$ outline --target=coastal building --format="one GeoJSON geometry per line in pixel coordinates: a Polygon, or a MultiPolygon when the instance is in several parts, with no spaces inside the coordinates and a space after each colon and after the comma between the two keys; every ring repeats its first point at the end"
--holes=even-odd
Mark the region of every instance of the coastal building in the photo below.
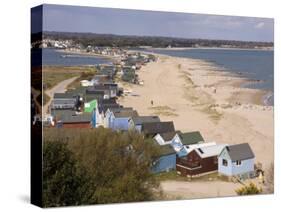
{"type": "Polygon", "coordinates": [[[79,86],[81,87],[77,87],[74,89],[68,89],[65,93],[65,94],[69,94],[77,96],[77,95],[82,96],[84,96],[85,92],[86,94],[87,87],[79,86]]]}
{"type": "Polygon", "coordinates": [[[82,87],[94,86],[93,85],[93,83],[91,81],[87,80],[81,80],[80,83],[82,87]]]}
{"type": "Polygon", "coordinates": [[[108,109],[117,108],[121,108],[122,106],[116,103],[115,99],[103,99],[99,101],[98,102],[98,106],[96,112],[96,125],[97,127],[101,126],[106,127],[108,126],[108,122],[105,121],[105,115],[108,109]],[[105,100],[109,100],[107,101],[105,103],[105,100]]]}
{"type": "Polygon", "coordinates": [[[89,102],[86,102],[84,105],[84,112],[92,113],[94,109],[95,111],[97,107],[97,100],[95,99],[89,102]]]}
{"type": "Polygon", "coordinates": [[[252,174],[253,176],[254,168],[254,162],[255,156],[249,144],[247,143],[241,143],[243,144],[239,144],[227,146],[222,150],[218,157],[218,170],[220,174],[228,176],[239,176],[245,178],[249,178],[252,174]]]}
{"type": "Polygon", "coordinates": [[[173,170],[175,170],[176,166],[176,153],[173,148],[169,145],[159,145],[157,142],[157,144],[159,147],[159,152],[152,164],[152,166],[151,171],[154,173],[167,172],[173,170]]]}
{"type": "Polygon", "coordinates": [[[184,133],[180,132],[176,134],[175,135],[170,141],[171,146],[172,145],[176,152],[179,152],[184,146],[186,150],[187,149],[189,145],[201,143],[205,142],[204,141],[204,139],[199,131],[196,131],[192,132],[188,132],[184,133]]]}
{"type": "Polygon", "coordinates": [[[142,130],[142,125],[143,123],[147,123],[160,122],[160,118],[157,116],[139,116],[135,117],[132,117],[129,121],[129,130],[136,130],[137,132],[141,132],[142,130]]]}
{"type": "Polygon", "coordinates": [[[101,65],[96,67],[97,69],[97,74],[100,75],[104,75],[108,77],[109,79],[113,79],[116,74],[116,70],[117,71],[115,66],[113,65],[101,65]]]}
{"type": "Polygon", "coordinates": [[[145,137],[153,137],[159,133],[162,133],[171,132],[175,131],[174,124],[172,121],[167,121],[169,122],[159,122],[143,123],[142,126],[142,133],[144,133],[145,137]]]}
{"type": "Polygon", "coordinates": [[[175,148],[175,152],[176,150],[179,157],[185,156],[195,149],[203,148],[205,147],[212,146],[216,145],[216,142],[199,142],[197,143],[183,146],[180,150],[176,149],[175,148]]]}
{"type": "Polygon", "coordinates": [[[133,108],[129,107],[123,108],[125,107],[120,106],[118,107],[111,107],[107,108],[106,112],[105,110],[104,121],[104,127],[109,128],[113,127],[110,125],[113,121],[113,117],[114,117],[113,113],[115,112],[126,111],[133,111],[133,108]]]}
{"type": "Polygon", "coordinates": [[[218,144],[220,145],[214,145],[193,149],[190,153],[186,155],[181,157],[177,157],[176,162],[176,168],[177,172],[181,174],[183,176],[198,176],[209,173],[214,172],[218,170],[218,156],[226,145],[222,144],[218,144]]]}
{"type": "Polygon", "coordinates": [[[72,93],[55,93],[53,97],[53,101],[51,103],[51,109],[73,109],[75,108],[78,101],[78,96],[72,93]]]}
{"type": "Polygon", "coordinates": [[[199,131],[192,131],[194,132],[179,133],[179,136],[182,144],[185,145],[198,144],[196,143],[204,142],[204,138],[203,137],[199,131]]]}
{"type": "Polygon", "coordinates": [[[94,100],[98,101],[99,103],[104,97],[104,93],[102,92],[94,94],[84,94],[84,101],[86,102],[90,102],[94,100]]]}
{"type": "Polygon", "coordinates": [[[70,99],[72,100],[68,99],[60,100],[54,99],[51,104],[51,109],[74,109],[76,104],[76,99],[70,99]]]}
{"type": "Polygon", "coordinates": [[[120,71],[121,79],[126,82],[135,83],[137,78],[137,76],[136,71],[134,66],[124,66],[126,67],[122,67],[120,71]]]}
{"type": "Polygon", "coordinates": [[[118,87],[115,83],[114,85],[112,84],[109,84],[105,85],[98,85],[92,86],[87,88],[86,93],[87,94],[101,94],[103,91],[104,96],[104,100],[105,99],[115,98],[117,95],[118,91],[118,87]]]}
{"type": "Polygon", "coordinates": [[[170,132],[158,133],[154,136],[154,138],[160,146],[161,145],[168,145],[172,144],[173,139],[174,140],[178,140],[180,142],[179,138],[178,137],[178,132],[172,131],[174,132],[170,132]]]}
{"type": "Polygon", "coordinates": [[[92,128],[93,117],[91,113],[78,113],[72,110],[54,110],[53,113],[55,117],[56,123],[56,127],[61,128],[92,128]]]}
{"type": "Polygon", "coordinates": [[[111,109],[113,108],[107,110],[105,117],[105,126],[114,130],[119,130],[128,131],[129,125],[129,119],[131,119],[133,117],[139,116],[138,115],[137,111],[136,111],[131,108],[117,108],[111,109]]]}
{"type": "Polygon", "coordinates": [[[102,84],[103,82],[107,82],[110,78],[106,75],[102,74],[98,74],[94,76],[91,81],[92,86],[102,84]]]}

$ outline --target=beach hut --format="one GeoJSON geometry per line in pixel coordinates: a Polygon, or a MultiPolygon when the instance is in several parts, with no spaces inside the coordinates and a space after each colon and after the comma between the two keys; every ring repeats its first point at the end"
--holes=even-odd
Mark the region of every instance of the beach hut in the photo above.
{"type": "Polygon", "coordinates": [[[142,126],[142,134],[143,132],[146,137],[153,137],[159,133],[174,132],[175,130],[174,125],[172,121],[167,121],[169,122],[161,122],[143,123],[142,126]]]}
{"type": "MultiPolygon", "coordinates": [[[[119,108],[123,107],[116,103],[109,103],[105,104],[101,103],[104,101],[100,101],[99,100],[98,105],[96,112],[96,124],[97,128],[99,126],[108,127],[108,121],[106,121],[106,113],[108,109],[119,108]]],[[[110,100],[109,98],[108,100],[110,100]]]]}
{"type": "Polygon", "coordinates": [[[95,99],[91,101],[84,104],[84,112],[90,113],[94,112],[92,111],[97,108],[97,99],[96,101],[95,99]]]}
{"type": "Polygon", "coordinates": [[[92,81],[85,80],[81,80],[80,83],[82,87],[86,87],[94,85],[90,82],[92,81]]]}
{"type": "Polygon", "coordinates": [[[204,138],[203,137],[199,131],[192,131],[194,132],[179,133],[179,137],[182,144],[184,145],[188,145],[200,143],[204,142],[204,138]]]}
{"type": "Polygon", "coordinates": [[[157,116],[138,116],[136,117],[132,117],[129,121],[129,130],[136,130],[137,132],[141,132],[142,125],[143,123],[147,123],[160,122],[160,118],[157,116]]]}
{"type": "Polygon", "coordinates": [[[114,130],[122,130],[127,131],[129,128],[129,120],[130,118],[138,116],[138,115],[137,111],[136,111],[131,108],[113,108],[115,109],[110,109],[106,112],[105,119],[105,126],[114,130]]]}
{"type": "Polygon", "coordinates": [[[184,156],[180,157],[177,157],[176,162],[176,168],[177,172],[181,174],[183,176],[193,176],[197,175],[197,176],[213,172],[218,170],[218,156],[222,150],[226,145],[222,144],[218,144],[220,145],[214,145],[202,147],[194,149],[188,154],[184,156]]]}
{"type": "Polygon", "coordinates": [[[77,95],[76,95],[72,93],[55,93],[53,97],[53,100],[51,104],[51,109],[73,109],[75,108],[78,101],[77,95]]]}
{"type": "Polygon", "coordinates": [[[52,114],[53,113],[54,114],[57,125],[58,127],[58,125],[63,128],[92,128],[92,122],[93,118],[91,113],[85,113],[79,114],[72,110],[53,110],[52,114]]]}
{"type": "Polygon", "coordinates": [[[204,141],[204,140],[200,132],[198,131],[194,131],[192,132],[185,132],[187,133],[178,132],[171,140],[171,144],[177,153],[178,152],[184,147],[187,146],[194,144],[203,143],[204,141]]]}
{"type": "Polygon", "coordinates": [[[166,145],[171,144],[173,140],[177,140],[178,139],[174,137],[178,136],[178,133],[174,131],[173,132],[169,132],[159,133],[155,136],[154,137],[154,138],[160,146],[161,145],[166,145]]]}
{"type": "Polygon", "coordinates": [[[157,142],[157,144],[159,147],[159,152],[155,158],[155,159],[153,162],[152,167],[151,169],[153,173],[167,172],[173,170],[175,170],[176,166],[176,153],[173,148],[169,145],[164,145],[160,146],[157,142]]]}
{"type": "Polygon", "coordinates": [[[255,156],[249,144],[247,143],[241,143],[243,144],[239,144],[227,146],[222,150],[218,157],[218,162],[219,166],[218,170],[220,174],[228,176],[240,176],[244,178],[248,178],[249,177],[253,174],[254,170],[254,162],[255,156]]]}

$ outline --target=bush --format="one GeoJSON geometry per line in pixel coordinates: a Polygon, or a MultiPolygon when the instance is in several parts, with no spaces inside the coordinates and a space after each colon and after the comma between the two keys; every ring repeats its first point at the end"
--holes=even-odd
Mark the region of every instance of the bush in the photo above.
{"type": "Polygon", "coordinates": [[[262,189],[257,187],[254,183],[250,182],[252,183],[249,183],[249,185],[246,185],[236,190],[236,193],[239,195],[249,195],[260,194],[262,191],[262,189]]]}
{"type": "Polygon", "coordinates": [[[152,143],[144,140],[139,134],[133,133],[120,133],[111,131],[110,129],[99,128],[97,129],[48,129],[44,130],[44,205],[49,206],[77,205],[82,204],[93,204],[114,203],[127,202],[148,201],[154,199],[155,191],[159,188],[159,184],[150,170],[153,158],[157,151],[152,143]]]}
{"type": "Polygon", "coordinates": [[[88,179],[86,171],[80,166],[75,158],[73,153],[67,148],[67,144],[63,142],[57,141],[51,142],[44,142],[43,153],[43,207],[51,207],[73,205],[78,205],[85,204],[87,199],[87,185],[88,179]]]}

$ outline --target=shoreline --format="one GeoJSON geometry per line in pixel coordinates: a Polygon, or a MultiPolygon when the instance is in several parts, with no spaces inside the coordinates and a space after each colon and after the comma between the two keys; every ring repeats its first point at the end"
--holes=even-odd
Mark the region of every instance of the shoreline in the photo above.
{"type": "MultiPolygon", "coordinates": [[[[179,57],[162,54],[151,52],[150,53],[158,57],[170,57],[179,59],[186,59],[195,60],[199,62],[207,63],[208,64],[212,64],[212,70],[216,71],[220,74],[225,75],[227,75],[236,79],[238,78],[241,79],[241,82],[233,82],[232,85],[234,87],[246,89],[249,89],[254,93],[252,99],[249,103],[252,103],[265,106],[273,106],[275,105],[271,105],[269,101],[271,96],[273,95],[273,92],[269,90],[250,88],[245,87],[242,85],[249,84],[253,84],[260,83],[254,79],[250,79],[236,73],[233,73],[222,68],[220,66],[213,62],[206,60],[202,59],[198,59],[179,57]]],[[[98,57],[107,59],[113,62],[117,60],[121,58],[117,56],[104,55],[96,54],[92,52],[87,52],[75,51],[63,49],[57,49],[56,51],[69,54],[74,54],[83,55],[91,57],[98,57]]],[[[252,49],[230,48],[221,48],[213,47],[191,48],[176,48],[174,47],[170,49],[171,50],[198,49],[213,49],[246,50],[269,50],[267,49],[252,49]]],[[[141,52],[145,54],[146,52],[146,54],[149,52],[138,50],[128,50],[128,52],[141,52]]],[[[169,50],[168,48],[152,48],[155,49],[165,49],[169,50]]],[[[151,48],[147,48],[145,49],[149,49],[151,48]]],[[[245,103],[245,98],[244,101],[245,103]]]]}
{"type": "Polygon", "coordinates": [[[156,47],[158,48],[148,47],[144,47],[146,48],[140,47],[141,49],[154,50],[183,50],[204,49],[223,50],[235,50],[256,51],[274,51],[274,47],[264,48],[244,48],[226,47],[178,47],[164,48],[156,47]]]}
{"type": "MultiPolygon", "coordinates": [[[[275,94],[270,90],[263,89],[257,88],[250,88],[243,85],[252,84],[257,84],[261,82],[254,79],[246,78],[245,76],[234,73],[225,69],[221,67],[215,63],[204,59],[197,59],[186,57],[179,57],[162,54],[156,53],[150,53],[158,57],[170,57],[179,59],[188,59],[192,60],[209,64],[213,64],[211,66],[212,71],[214,71],[221,75],[226,76],[226,75],[233,78],[233,80],[237,81],[238,80],[238,82],[234,82],[230,84],[234,87],[235,87],[243,89],[248,89],[251,91],[258,93],[259,98],[254,98],[257,100],[253,103],[260,105],[266,106],[270,106],[274,107],[275,106],[270,104],[268,96],[273,95],[275,94]],[[241,81],[239,81],[240,78],[241,81]]],[[[145,51],[138,51],[144,53],[148,53],[145,51]]],[[[133,50],[132,50],[132,52],[137,52],[133,50]]]]}
{"type": "Polygon", "coordinates": [[[71,50],[67,49],[56,49],[55,51],[68,54],[78,55],[92,57],[97,57],[106,59],[111,60],[116,60],[120,58],[116,56],[106,55],[97,54],[92,52],[76,51],[71,50]]]}
{"type": "Polygon", "coordinates": [[[168,56],[158,55],[158,60],[147,64],[138,71],[139,78],[145,83],[141,85],[118,83],[125,89],[131,90],[134,95],[128,95],[118,100],[124,107],[132,107],[138,111],[140,115],[156,115],[160,117],[161,121],[173,121],[176,129],[183,132],[200,131],[204,137],[206,142],[214,141],[218,143],[235,144],[243,142],[249,143],[256,155],[256,162],[262,162],[264,168],[268,167],[273,160],[274,151],[273,147],[274,143],[274,124],[273,120],[274,110],[274,106],[264,106],[262,98],[267,92],[257,89],[239,87],[249,79],[233,76],[227,72],[219,71],[211,63],[196,59],[184,58],[180,58],[168,56]],[[150,104],[153,99],[153,105],[150,104]]]}

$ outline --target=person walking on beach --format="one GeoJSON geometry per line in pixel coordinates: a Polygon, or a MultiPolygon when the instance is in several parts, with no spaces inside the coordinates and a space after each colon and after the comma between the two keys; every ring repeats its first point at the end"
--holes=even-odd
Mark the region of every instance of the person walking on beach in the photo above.
{"type": "Polygon", "coordinates": [[[151,106],[153,106],[153,100],[151,100],[151,106]]]}

